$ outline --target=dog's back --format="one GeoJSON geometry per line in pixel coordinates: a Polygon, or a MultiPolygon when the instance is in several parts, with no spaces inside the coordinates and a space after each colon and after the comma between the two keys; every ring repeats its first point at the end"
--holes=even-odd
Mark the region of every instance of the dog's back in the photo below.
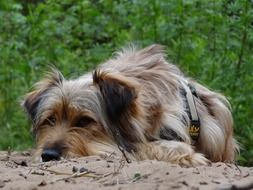
{"type": "Polygon", "coordinates": [[[151,140],[161,139],[182,141],[188,144],[194,144],[196,151],[203,153],[212,161],[233,161],[235,157],[235,153],[238,149],[238,145],[233,138],[233,121],[229,103],[225,97],[220,94],[211,91],[205,87],[193,80],[185,77],[177,67],[167,62],[165,58],[163,47],[158,45],[154,45],[138,51],[133,48],[125,49],[117,53],[116,57],[101,65],[100,69],[126,77],[129,83],[134,82],[138,92],[138,97],[137,101],[143,109],[141,114],[146,118],[147,123],[144,130],[147,139],[151,140]],[[190,137],[189,132],[190,121],[189,114],[186,109],[185,98],[182,92],[183,85],[181,84],[186,80],[195,87],[198,97],[194,97],[201,125],[199,138],[196,142],[190,137]]]}

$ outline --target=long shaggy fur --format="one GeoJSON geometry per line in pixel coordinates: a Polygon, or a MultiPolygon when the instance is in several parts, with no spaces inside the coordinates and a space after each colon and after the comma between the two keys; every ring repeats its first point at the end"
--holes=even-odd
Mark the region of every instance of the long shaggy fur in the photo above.
{"type": "Polygon", "coordinates": [[[138,160],[149,159],[155,159],[190,166],[206,164],[210,161],[216,161],[233,162],[238,146],[233,137],[233,121],[230,109],[230,105],[226,98],[220,94],[211,91],[190,78],[185,77],[179,69],[166,61],[162,46],[154,45],[137,51],[133,48],[123,50],[117,53],[115,57],[102,64],[94,71],[86,74],[74,80],[65,80],[61,74],[55,70],[44,79],[35,85],[35,90],[25,96],[24,106],[33,124],[33,131],[36,137],[37,145],[36,157],[40,157],[45,149],[55,149],[61,157],[69,157],[84,156],[96,154],[109,154],[113,152],[120,152],[119,148],[125,151],[129,158],[138,160]],[[189,134],[190,118],[185,106],[186,99],[181,93],[183,88],[182,81],[186,80],[195,87],[199,98],[194,97],[201,125],[199,139],[194,143],[189,134]]]}

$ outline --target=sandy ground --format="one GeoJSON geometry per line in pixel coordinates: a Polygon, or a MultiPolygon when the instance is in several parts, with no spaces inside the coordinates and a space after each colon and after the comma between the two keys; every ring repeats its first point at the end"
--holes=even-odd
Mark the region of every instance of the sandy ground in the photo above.
{"type": "Polygon", "coordinates": [[[253,167],[249,168],[237,166],[231,164],[215,163],[210,166],[202,166],[194,168],[184,168],[177,165],[171,164],[165,162],[153,161],[148,160],[139,162],[126,163],[124,159],[111,156],[105,158],[97,156],[93,156],[67,160],[55,161],[44,163],[31,163],[31,152],[20,152],[22,153],[0,151],[0,189],[8,189],[17,190],[21,189],[32,190],[47,190],[52,189],[69,190],[73,189],[77,190],[81,189],[90,190],[100,189],[101,190],[123,190],[127,189],[136,190],[190,189],[194,190],[203,189],[253,189],[253,167]]]}

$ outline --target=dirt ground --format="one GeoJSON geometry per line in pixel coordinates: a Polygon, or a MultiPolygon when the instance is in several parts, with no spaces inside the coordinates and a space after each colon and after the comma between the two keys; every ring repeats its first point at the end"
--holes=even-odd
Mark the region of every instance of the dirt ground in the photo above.
{"type": "Polygon", "coordinates": [[[44,163],[31,163],[31,153],[27,151],[18,153],[16,152],[8,152],[0,151],[0,190],[4,189],[19,190],[23,189],[30,190],[49,190],[53,189],[68,190],[74,189],[77,190],[93,190],[97,189],[102,190],[148,190],[183,189],[190,189],[194,190],[203,189],[221,189],[225,190],[230,189],[253,189],[253,167],[250,168],[237,166],[230,164],[218,163],[214,163],[210,166],[202,166],[194,168],[185,168],[177,165],[164,162],[150,160],[138,162],[126,163],[123,158],[117,158],[113,156],[105,157],[93,156],[67,160],[55,161],[44,163]]]}

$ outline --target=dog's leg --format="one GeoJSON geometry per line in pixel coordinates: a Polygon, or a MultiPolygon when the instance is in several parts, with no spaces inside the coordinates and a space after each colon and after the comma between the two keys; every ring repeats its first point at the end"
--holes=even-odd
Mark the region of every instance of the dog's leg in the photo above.
{"type": "Polygon", "coordinates": [[[161,141],[149,142],[150,143],[144,145],[140,145],[139,149],[140,151],[135,156],[139,159],[141,160],[146,159],[156,159],[156,160],[169,162],[174,164],[178,164],[184,166],[191,166],[206,165],[210,164],[210,161],[203,156],[202,154],[198,153],[195,152],[191,146],[191,145],[182,142],[174,141],[167,141],[159,140],[161,141]]]}

